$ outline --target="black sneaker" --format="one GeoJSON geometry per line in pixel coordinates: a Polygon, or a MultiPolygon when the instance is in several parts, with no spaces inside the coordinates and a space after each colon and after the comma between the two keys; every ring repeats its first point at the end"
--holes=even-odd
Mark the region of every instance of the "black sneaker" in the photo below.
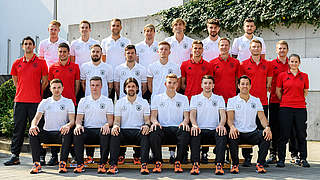
{"type": "Polygon", "coordinates": [[[206,153],[202,153],[201,158],[201,163],[206,164],[208,164],[208,154],[206,153]]]}
{"type": "Polygon", "coordinates": [[[293,164],[300,165],[300,158],[297,156],[292,156],[292,159],[289,161],[293,164]]]}
{"type": "Polygon", "coordinates": [[[252,166],[251,159],[252,158],[245,158],[244,163],[241,165],[244,167],[251,167],[252,166]]]}
{"type": "Polygon", "coordinates": [[[47,165],[52,166],[58,165],[58,157],[54,156],[52,156],[47,164],[47,165]]]}
{"type": "Polygon", "coordinates": [[[281,168],[285,167],[285,165],[284,161],[278,161],[276,167],[280,167],[281,168]]]}
{"type": "Polygon", "coordinates": [[[307,160],[301,160],[300,162],[300,166],[309,168],[310,166],[310,165],[307,160]]]}
{"type": "Polygon", "coordinates": [[[10,159],[11,160],[6,161],[4,164],[5,166],[18,165],[20,164],[20,160],[18,156],[14,155],[12,155],[10,159]]]}
{"type": "Polygon", "coordinates": [[[45,166],[46,165],[45,156],[40,156],[40,164],[41,166],[45,166]]]}
{"type": "Polygon", "coordinates": [[[266,164],[276,164],[277,162],[277,160],[276,155],[272,154],[271,154],[269,158],[266,162],[266,164]]]}

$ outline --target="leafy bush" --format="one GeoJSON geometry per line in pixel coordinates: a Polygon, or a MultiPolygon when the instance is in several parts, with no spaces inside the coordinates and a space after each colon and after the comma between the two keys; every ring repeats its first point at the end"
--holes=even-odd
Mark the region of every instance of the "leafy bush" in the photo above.
{"type": "Polygon", "coordinates": [[[12,136],[13,129],[14,125],[13,120],[13,106],[15,94],[15,87],[12,79],[11,79],[7,81],[0,86],[0,126],[2,135],[8,136],[12,136]]]}

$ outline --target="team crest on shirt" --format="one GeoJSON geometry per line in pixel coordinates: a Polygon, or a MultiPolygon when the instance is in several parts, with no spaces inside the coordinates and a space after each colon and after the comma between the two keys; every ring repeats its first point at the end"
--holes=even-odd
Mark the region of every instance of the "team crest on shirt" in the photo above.
{"type": "Polygon", "coordinates": [[[215,108],[217,106],[217,102],[216,101],[212,101],[212,104],[215,108]]]}
{"type": "Polygon", "coordinates": [[[204,49],[207,50],[210,48],[207,46],[205,46],[204,49]]]}
{"type": "Polygon", "coordinates": [[[299,80],[302,81],[303,81],[303,77],[299,77],[299,80]]]}
{"type": "Polygon", "coordinates": [[[165,103],[163,102],[162,102],[158,105],[162,108],[165,107],[165,103]]]}
{"type": "Polygon", "coordinates": [[[111,43],[109,43],[108,42],[107,47],[111,46],[111,43]]]}
{"type": "Polygon", "coordinates": [[[176,102],[176,107],[179,108],[181,107],[181,102],[176,102]]]}
{"type": "Polygon", "coordinates": [[[71,68],[69,68],[69,72],[72,72],[74,70],[71,68]]]}
{"type": "Polygon", "coordinates": [[[60,71],[58,69],[54,72],[58,73],[60,71]]]}
{"type": "Polygon", "coordinates": [[[126,111],[127,109],[127,107],[125,105],[121,107],[121,111],[126,111]]]}
{"type": "Polygon", "coordinates": [[[234,68],[234,63],[230,63],[230,67],[233,68],[234,68]]]}
{"type": "Polygon", "coordinates": [[[236,110],[240,110],[241,109],[241,105],[239,104],[236,105],[236,110]]]}
{"type": "Polygon", "coordinates": [[[34,68],[37,68],[38,66],[37,62],[36,64],[35,62],[33,65],[34,68]]]}
{"type": "Polygon", "coordinates": [[[122,71],[121,74],[121,76],[126,76],[126,72],[124,71],[122,71]]]}
{"type": "Polygon", "coordinates": [[[136,72],[135,70],[135,75],[137,76],[141,76],[139,75],[141,74],[139,70],[137,70],[136,72]]]}
{"type": "Polygon", "coordinates": [[[202,71],[206,71],[206,67],[204,66],[202,66],[201,69],[202,71]]]}
{"type": "Polygon", "coordinates": [[[216,69],[219,69],[221,67],[217,66],[216,65],[216,69]]]}
{"type": "Polygon", "coordinates": [[[168,69],[168,74],[174,73],[173,72],[173,70],[172,69],[168,69]]]}
{"type": "Polygon", "coordinates": [[[85,107],[85,109],[89,109],[90,106],[88,105],[90,104],[86,104],[85,107]]]}
{"type": "Polygon", "coordinates": [[[105,70],[100,70],[100,73],[103,77],[105,74],[105,70]]]}
{"type": "Polygon", "coordinates": [[[153,50],[154,53],[156,53],[158,49],[157,47],[154,47],[153,50]]]}
{"type": "Polygon", "coordinates": [[[203,106],[202,105],[202,102],[200,100],[197,105],[199,107],[203,106]]]}
{"type": "Polygon", "coordinates": [[[105,109],[105,105],[106,104],[102,103],[99,105],[100,109],[105,109]]]}
{"type": "Polygon", "coordinates": [[[19,63],[18,68],[21,68],[23,66],[20,64],[19,63]]]}
{"type": "Polygon", "coordinates": [[[247,70],[251,70],[253,68],[249,67],[248,66],[247,70]]]}
{"type": "Polygon", "coordinates": [[[60,110],[63,110],[61,111],[65,110],[65,105],[63,104],[60,105],[60,110]]]}
{"type": "Polygon", "coordinates": [[[155,71],[155,73],[153,74],[158,75],[159,73],[159,71],[155,71]]]}
{"type": "Polygon", "coordinates": [[[123,42],[121,42],[120,45],[123,49],[125,47],[125,43],[123,42]]]}
{"type": "Polygon", "coordinates": [[[183,45],[184,50],[185,48],[186,50],[188,46],[185,42],[183,45]]]}
{"type": "Polygon", "coordinates": [[[51,106],[49,104],[46,108],[46,110],[50,110],[51,108],[51,106]]]}
{"type": "Polygon", "coordinates": [[[142,106],[139,104],[136,105],[136,110],[139,111],[143,110],[142,109],[142,106]]]}
{"type": "Polygon", "coordinates": [[[251,106],[254,110],[256,108],[256,104],[255,103],[251,103],[251,106]]]}
{"type": "Polygon", "coordinates": [[[279,68],[277,67],[276,65],[274,68],[275,70],[279,68]]]}
{"type": "Polygon", "coordinates": [[[266,70],[266,66],[264,65],[263,65],[260,67],[264,70],[266,70]]]}

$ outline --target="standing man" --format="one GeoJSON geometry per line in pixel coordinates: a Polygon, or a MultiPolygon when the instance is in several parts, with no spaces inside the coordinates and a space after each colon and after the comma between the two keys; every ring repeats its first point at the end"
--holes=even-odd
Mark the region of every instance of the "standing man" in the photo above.
{"type": "Polygon", "coordinates": [[[248,18],[246,19],[245,19],[243,28],[245,32],[245,34],[244,35],[240,37],[235,39],[232,46],[231,53],[233,57],[238,59],[241,62],[249,58],[250,58],[251,54],[250,49],[249,51],[250,43],[253,39],[256,39],[260,41],[262,45],[261,57],[265,60],[266,48],[264,41],[261,37],[256,37],[254,34],[255,29],[256,31],[256,27],[253,19],[249,18],[248,18]]]}
{"type": "Polygon", "coordinates": [[[140,173],[146,175],[144,174],[149,174],[149,169],[148,171],[147,165],[149,157],[149,138],[150,116],[150,108],[147,100],[137,97],[137,93],[139,89],[138,81],[134,78],[128,78],[124,83],[124,89],[126,96],[118,100],[115,106],[115,117],[114,124],[111,131],[110,148],[110,167],[107,173],[110,174],[114,174],[118,173],[117,165],[120,149],[120,145],[135,144],[141,146],[141,168],[140,173]]]}
{"type": "Polygon", "coordinates": [[[10,160],[6,161],[3,165],[16,165],[20,164],[19,156],[23,142],[25,129],[28,121],[30,124],[36,113],[37,108],[42,99],[42,91],[46,88],[48,81],[48,70],[46,62],[42,59],[39,58],[34,54],[35,44],[34,40],[28,36],[22,40],[22,47],[24,51],[24,56],[16,60],[15,61],[12,66],[11,73],[14,84],[16,88],[16,93],[14,101],[14,128],[12,140],[11,145],[11,152],[12,154],[10,160]]]}
{"type": "Polygon", "coordinates": [[[208,61],[210,61],[218,57],[219,55],[219,50],[218,45],[220,38],[218,34],[219,34],[220,28],[220,23],[219,19],[208,19],[207,22],[207,29],[209,36],[205,39],[202,42],[204,46],[203,58],[208,61]]]}
{"type": "Polygon", "coordinates": [[[186,23],[183,19],[179,18],[176,18],[172,23],[172,31],[174,35],[165,39],[164,41],[168,42],[171,46],[171,53],[169,56],[169,61],[173,62],[181,66],[182,62],[187,60],[190,59],[191,55],[191,51],[193,39],[187,37],[184,33],[186,29],[186,23]]]}

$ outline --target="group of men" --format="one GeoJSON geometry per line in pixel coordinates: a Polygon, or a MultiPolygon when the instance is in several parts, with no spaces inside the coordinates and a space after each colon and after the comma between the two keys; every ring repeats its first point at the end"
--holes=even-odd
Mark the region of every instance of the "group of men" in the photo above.
{"type": "MultiPolygon", "coordinates": [[[[73,172],[78,173],[84,172],[84,144],[100,144],[101,158],[98,173],[118,174],[117,164],[124,162],[125,149],[119,146],[131,143],[142,147],[135,149],[135,162],[141,163],[141,174],[148,174],[149,152],[151,148],[155,166],[152,172],[159,174],[162,170],[162,144],[177,144],[177,154],[175,158],[175,149],[170,149],[171,158],[175,165],[174,172],[179,173],[183,172],[181,164],[187,156],[188,147],[190,143],[192,167],[191,174],[200,174],[200,164],[208,161],[208,148],[200,148],[201,144],[216,144],[216,174],[224,174],[223,166],[227,141],[231,152],[232,166],[230,173],[239,173],[238,144],[243,143],[259,145],[259,153],[256,168],[257,173],[265,173],[266,158],[273,133],[271,163],[276,161],[278,126],[277,115],[279,100],[275,98],[275,83],[278,73],[288,69],[287,61],[288,45],[286,41],[279,41],[276,46],[277,58],[272,61],[265,60],[266,47],[262,38],[254,36],[255,27],[253,19],[246,19],[244,23],[244,35],[234,40],[232,47],[229,38],[219,38],[220,24],[218,19],[209,19],[207,23],[208,37],[202,41],[191,39],[185,35],[186,22],[179,18],[171,22],[174,35],[158,43],[155,39],[155,28],[151,23],[144,27],[145,40],[134,46],[131,41],[121,35],[122,24],[120,19],[114,19],[110,21],[111,35],[100,42],[90,38],[91,24],[87,21],[82,21],[78,27],[82,37],[73,41],[69,47],[68,42],[59,37],[60,25],[59,21],[52,21],[48,26],[49,38],[40,42],[39,57],[34,54],[35,44],[31,37],[24,38],[21,45],[26,54],[13,63],[11,74],[17,90],[15,99],[14,114],[15,127],[11,147],[12,157],[4,165],[13,165],[20,164],[19,156],[23,140],[24,131],[28,120],[31,124],[29,131],[34,165],[30,173],[40,173],[43,154],[40,143],[61,143],[62,147],[59,168],[60,173],[67,172],[66,163],[70,150],[70,144],[74,143],[74,154],[77,165],[73,172]],[[267,119],[268,111],[267,91],[271,92],[270,105],[270,120],[267,119]],[[110,168],[105,169],[110,151],[110,168]],[[43,95],[48,98],[42,100],[43,95]]],[[[246,166],[251,166],[251,149],[243,151],[246,166]]],[[[51,164],[58,164],[58,150],[54,150],[51,164]]],[[[93,157],[93,151],[87,148],[87,156],[93,157]]]]}

